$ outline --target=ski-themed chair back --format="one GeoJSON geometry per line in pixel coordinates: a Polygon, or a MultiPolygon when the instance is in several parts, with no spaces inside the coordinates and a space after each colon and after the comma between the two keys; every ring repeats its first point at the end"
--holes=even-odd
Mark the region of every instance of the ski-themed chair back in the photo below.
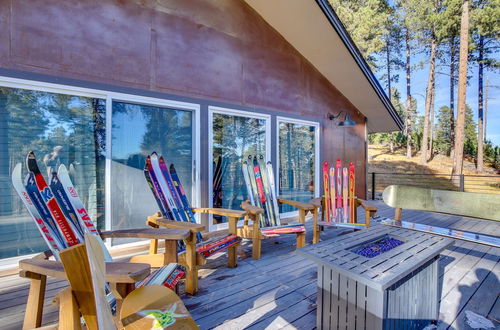
{"type": "Polygon", "coordinates": [[[368,202],[356,197],[355,192],[356,181],[355,180],[356,170],[353,162],[343,165],[341,159],[338,159],[331,167],[326,160],[323,164],[323,196],[312,201],[312,203],[317,209],[322,208],[322,214],[321,221],[315,221],[313,225],[313,244],[319,243],[321,227],[340,227],[350,229],[362,229],[370,226],[370,218],[376,213],[377,208],[368,202]],[[365,217],[364,222],[359,222],[357,218],[357,209],[360,205],[365,211],[365,217]]]}
{"type": "MultiPolygon", "coordinates": [[[[203,265],[207,257],[224,250],[228,250],[228,268],[237,267],[237,248],[240,244],[241,240],[238,234],[237,224],[239,219],[243,218],[247,213],[243,211],[218,208],[192,208],[189,202],[174,163],[168,166],[165,158],[155,152],[147,156],[144,169],[145,178],[160,211],[148,217],[146,224],[153,228],[182,228],[190,230],[191,238],[178,247],[179,257],[179,262],[188,268],[186,284],[186,292],[193,294],[198,290],[198,283],[197,270],[199,265],[203,265]],[[227,217],[229,234],[222,237],[216,237],[208,241],[204,241],[201,232],[205,230],[205,226],[196,222],[195,214],[203,213],[227,217]]],[[[156,242],[155,249],[159,246],[156,242]]]]}
{"type": "Polygon", "coordinates": [[[312,204],[280,198],[277,194],[277,188],[272,163],[270,162],[265,162],[263,156],[254,156],[250,155],[247,160],[242,161],[242,170],[247,192],[248,200],[243,202],[240,206],[249,214],[244,223],[243,231],[246,238],[253,239],[253,259],[260,259],[260,253],[261,240],[270,237],[278,236],[282,234],[297,234],[297,248],[305,246],[305,218],[308,212],[312,212],[315,208],[312,204]],[[279,217],[279,204],[287,204],[298,209],[299,212],[298,223],[286,223],[279,217]],[[253,221],[251,226],[248,220],[253,221]]]}
{"type": "Polygon", "coordinates": [[[65,270],[70,287],[59,294],[60,314],[59,325],[71,325],[71,329],[81,329],[80,315],[84,318],[87,329],[113,330],[119,328],[132,329],[145,328],[143,329],[162,328],[176,323],[180,325],[189,325],[192,329],[197,327],[180,299],[172,290],[160,285],[142,286],[134,290],[123,300],[119,318],[114,318],[107,299],[106,290],[106,269],[104,257],[104,251],[98,237],[85,233],[85,244],[81,243],[64,250],[60,254],[61,260],[65,270]],[[70,308],[77,305],[77,308],[70,308]]]}

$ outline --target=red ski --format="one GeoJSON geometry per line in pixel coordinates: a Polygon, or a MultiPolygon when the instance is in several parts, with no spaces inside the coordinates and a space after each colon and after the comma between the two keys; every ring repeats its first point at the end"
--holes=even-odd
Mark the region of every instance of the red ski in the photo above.
{"type": "Polygon", "coordinates": [[[38,167],[36,160],[35,154],[32,152],[30,152],[27,157],[26,163],[28,170],[32,172],[35,176],[35,181],[38,189],[41,195],[43,200],[47,206],[50,212],[54,218],[62,233],[64,238],[70,246],[75,245],[79,243],[69,223],[65,217],[63,212],[60,208],[51,190],[47,184],[43,176],[38,167]]]}
{"type": "Polygon", "coordinates": [[[328,163],[329,162],[325,161],[323,167],[323,173],[324,189],[325,203],[324,207],[325,221],[329,222],[331,220],[330,216],[331,204],[335,201],[331,201],[330,196],[329,186],[330,186],[329,182],[328,163]]]}

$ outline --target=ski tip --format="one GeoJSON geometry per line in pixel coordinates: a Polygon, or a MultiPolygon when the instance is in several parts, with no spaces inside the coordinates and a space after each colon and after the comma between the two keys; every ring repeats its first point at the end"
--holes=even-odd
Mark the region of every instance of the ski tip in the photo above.
{"type": "Polygon", "coordinates": [[[158,158],[158,153],[157,155],[156,151],[153,151],[150,156],[152,158],[158,158]]]}
{"type": "Polygon", "coordinates": [[[29,171],[38,172],[39,172],[38,166],[36,161],[36,157],[33,151],[30,151],[27,156],[26,159],[26,166],[29,171]]]}
{"type": "Polygon", "coordinates": [[[174,172],[175,174],[175,167],[173,163],[171,164],[170,165],[170,172],[174,172]]]}
{"type": "Polygon", "coordinates": [[[14,180],[19,180],[21,179],[22,171],[22,163],[18,162],[20,163],[17,163],[12,171],[12,175],[11,177],[13,184],[14,182],[14,180]]]}

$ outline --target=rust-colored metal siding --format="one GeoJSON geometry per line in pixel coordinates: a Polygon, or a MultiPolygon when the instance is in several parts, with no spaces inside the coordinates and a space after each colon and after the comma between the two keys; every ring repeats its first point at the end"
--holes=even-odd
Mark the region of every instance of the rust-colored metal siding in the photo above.
{"type": "Polygon", "coordinates": [[[365,198],[366,166],[365,135],[365,117],[298,52],[251,8],[241,0],[114,1],[110,0],[90,1],[64,0],[0,0],[0,67],[55,76],[174,94],[272,110],[315,118],[321,121],[323,142],[321,159],[332,162],[338,157],[356,161],[357,169],[357,195],[365,198]],[[341,109],[347,109],[352,119],[361,124],[354,128],[340,129],[327,119],[327,113],[336,113],[341,109]]]}

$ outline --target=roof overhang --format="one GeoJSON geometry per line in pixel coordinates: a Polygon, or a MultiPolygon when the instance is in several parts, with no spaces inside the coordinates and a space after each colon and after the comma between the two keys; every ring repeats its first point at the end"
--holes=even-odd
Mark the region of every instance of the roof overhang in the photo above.
{"type": "Polygon", "coordinates": [[[388,132],[403,129],[403,123],[377,80],[327,0],[306,1],[302,0],[244,0],[256,11],[296,49],[352,103],[367,119],[368,132],[388,132]]]}

